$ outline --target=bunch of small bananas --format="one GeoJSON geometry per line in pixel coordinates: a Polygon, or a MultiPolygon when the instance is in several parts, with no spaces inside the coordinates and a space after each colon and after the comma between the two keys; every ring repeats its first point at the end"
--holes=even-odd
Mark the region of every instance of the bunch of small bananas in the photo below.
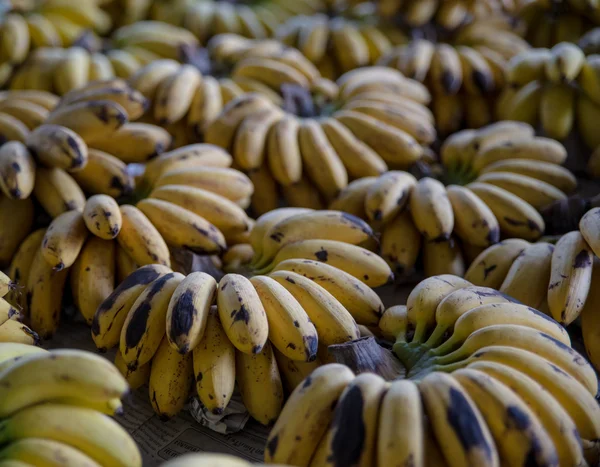
{"type": "Polygon", "coordinates": [[[120,345],[117,364],[134,388],[149,379],[151,403],[158,414],[169,418],[182,409],[187,399],[191,381],[195,379],[198,396],[209,411],[219,415],[228,406],[236,381],[249,413],[261,423],[268,424],[276,420],[283,402],[283,378],[288,387],[294,387],[298,372],[305,375],[320,364],[317,356],[319,348],[354,340],[360,336],[358,325],[376,326],[383,309],[382,301],[370,287],[386,284],[392,276],[389,268],[380,258],[357,244],[369,241],[373,233],[365,222],[342,212],[289,209],[275,210],[258,220],[252,239],[257,248],[253,264],[264,269],[264,274],[258,271],[249,279],[238,273],[227,273],[218,282],[206,273],[194,272],[186,277],[160,265],[147,265],[135,271],[98,307],[92,323],[92,336],[98,348],[104,350],[120,345]]]}
{"type": "MultiPolygon", "coordinates": [[[[372,12],[364,12],[356,17],[345,18],[340,16],[331,18],[321,13],[310,16],[301,15],[293,17],[279,27],[276,32],[277,39],[300,50],[311,62],[315,64],[324,77],[334,80],[344,73],[360,67],[374,65],[380,57],[387,53],[393,45],[406,42],[406,37],[401,31],[378,23],[377,19],[372,16],[372,12]]],[[[363,6],[372,6],[369,2],[363,6]]]]}
{"type": "Polygon", "coordinates": [[[142,463],[140,452],[130,435],[110,416],[120,413],[122,409],[121,399],[129,389],[127,383],[116,368],[105,359],[88,352],[66,349],[46,351],[38,347],[13,343],[0,343],[0,464],[10,466],[141,467],[142,463]]]}
{"type": "Polygon", "coordinates": [[[549,48],[561,42],[568,42],[577,43],[586,32],[600,24],[600,4],[594,0],[560,0],[551,2],[543,0],[516,0],[516,7],[511,12],[524,30],[524,37],[533,47],[542,48],[549,48]]]}
{"type": "Polygon", "coordinates": [[[0,271],[0,303],[0,343],[15,343],[27,345],[37,345],[39,342],[39,337],[36,333],[23,323],[24,317],[18,305],[14,306],[15,299],[22,296],[23,292],[21,286],[14,282],[5,274],[0,271]]]}
{"type": "Polygon", "coordinates": [[[181,64],[169,59],[157,60],[140,69],[130,77],[130,84],[153,102],[149,120],[164,126],[175,135],[175,146],[200,140],[206,128],[220,113],[228,102],[249,92],[257,92],[269,99],[274,105],[281,106],[284,102],[281,92],[282,87],[290,86],[323,93],[329,98],[338,91],[334,84],[322,78],[315,66],[297,51],[272,40],[251,40],[232,34],[222,34],[211,39],[207,45],[205,61],[200,64],[181,64]],[[211,75],[222,76],[217,78],[211,75]]]}
{"type": "Polygon", "coordinates": [[[153,3],[151,15],[153,19],[180,26],[190,31],[203,42],[218,34],[231,33],[254,39],[260,39],[272,36],[280,23],[293,16],[310,14],[324,10],[329,2],[321,0],[269,0],[268,2],[248,3],[235,3],[214,1],[188,0],[157,0],[153,3]]]}
{"type": "Polygon", "coordinates": [[[73,1],[67,0],[46,0],[21,11],[17,8],[0,18],[0,87],[8,82],[14,70],[25,61],[31,49],[46,47],[68,47],[80,39],[85,32],[90,29],[100,33],[108,33],[112,23],[110,16],[101,9],[100,2],[96,0],[73,1]]]}
{"type": "MultiPolygon", "coordinates": [[[[265,458],[267,462],[312,465],[480,465],[491,466],[508,465],[595,465],[598,461],[598,436],[600,432],[600,408],[594,398],[598,388],[595,372],[585,359],[570,347],[569,336],[561,325],[540,312],[490,288],[475,286],[457,276],[445,275],[425,279],[413,289],[405,306],[395,306],[386,310],[379,325],[383,337],[394,342],[393,351],[405,368],[406,374],[389,383],[375,373],[365,373],[355,376],[348,367],[338,364],[325,365],[315,370],[292,393],[266,443],[265,458]]],[[[357,364],[367,361],[356,353],[357,364]]]]}
{"type": "MultiPolygon", "coordinates": [[[[425,84],[433,95],[431,104],[437,129],[441,133],[447,135],[465,127],[478,128],[495,120],[494,104],[498,93],[505,84],[504,73],[507,61],[516,54],[528,49],[528,44],[513,31],[509,21],[503,18],[492,17],[473,21],[454,32],[450,41],[436,43],[424,38],[416,39],[405,45],[401,45],[391,50],[379,60],[378,64],[398,69],[406,76],[425,84]]],[[[448,4],[456,5],[460,2],[448,2],[448,4]]]]}
{"type": "Polygon", "coordinates": [[[562,42],[549,49],[532,49],[516,56],[507,65],[506,78],[508,86],[499,97],[497,104],[498,116],[503,119],[512,119],[526,122],[535,126],[539,124],[548,136],[559,140],[564,139],[575,129],[590,148],[594,149],[600,145],[600,139],[594,123],[600,114],[600,55],[585,56],[583,51],[575,44],[562,42]]]}
{"type": "Polygon", "coordinates": [[[430,276],[443,273],[463,275],[465,271],[464,255],[471,259],[483,249],[498,242],[501,236],[507,236],[535,240],[544,233],[544,220],[538,211],[553,202],[563,199],[577,187],[574,175],[560,165],[566,159],[566,150],[560,143],[547,138],[535,137],[533,128],[521,122],[502,121],[477,130],[464,130],[449,137],[441,148],[440,164],[431,166],[432,176],[418,180],[410,173],[399,171],[389,171],[378,177],[366,177],[350,183],[331,204],[330,208],[343,210],[368,221],[381,235],[381,255],[398,274],[411,273],[422,249],[425,275],[430,276]]]}
{"type": "Polygon", "coordinates": [[[429,99],[429,93],[421,84],[404,77],[397,71],[381,67],[366,67],[346,73],[337,82],[339,93],[336,99],[319,104],[314,102],[302,88],[294,88],[289,96],[291,112],[282,111],[267,98],[257,93],[250,93],[234,99],[225,106],[222,113],[205,129],[205,141],[230,150],[237,166],[248,173],[255,187],[252,205],[257,215],[278,208],[280,185],[288,206],[322,208],[323,200],[331,200],[347,185],[348,179],[377,175],[387,170],[388,165],[407,168],[422,157],[424,147],[435,140],[436,135],[431,114],[425,106],[429,99]]]}

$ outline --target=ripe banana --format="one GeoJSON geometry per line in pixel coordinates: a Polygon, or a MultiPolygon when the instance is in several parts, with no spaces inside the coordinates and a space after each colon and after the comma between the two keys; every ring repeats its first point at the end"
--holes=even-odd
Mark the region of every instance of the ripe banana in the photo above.
{"type": "Polygon", "coordinates": [[[599,224],[600,216],[600,208],[593,208],[584,214],[579,223],[579,231],[589,247],[597,257],[600,252],[600,228],[599,224]]]}
{"type": "Polygon", "coordinates": [[[70,174],[86,192],[93,194],[105,194],[116,198],[130,194],[133,190],[134,183],[132,176],[128,173],[126,164],[114,156],[95,149],[88,148],[88,162],[83,170],[70,174]]]}
{"type": "Polygon", "coordinates": [[[22,467],[30,465],[42,465],[50,467],[57,467],[61,465],[67,467],[97,467],[100,465],[91,458],[80,451],[64,443],[40,438],[25,438],[12,443],[0,451],[0,458],[4,464],[10,467],[15,462],[17,467],[22,467]]]}
{"type": "MultiPolygon", "coordinates": [[[[27,314],[27,283],[34,258],[41,245],[45,233],[45,229],[38,229],[27,236],[22,242],[12,259],[7,273],[12,282],[2,287],[2,291],[8,286],[9,291],[4,296],[10,303],[20,308],[24,314],[27,314]]],[[[7,280],[2,280],[4,285],[7,280]]]]}
{"type": "Polygon", "coordinates": [[[37,160],[46,166],[60,168],[66,170],[75,172],[84,168],[87,162],[88,155],[87,150],[87,146],[82,138],[75,132],[65,127],[58,125],[44,124],[32,131],[26,138],[25,143],[29,150],[37,160]]]}
{"type": "Polygon", "coordinates": [[[96,236],[105,240],[112,240],[118,235],[121,229],[122,221],[121,212],[117,203],[112,197],[105,195],[94,195],[87,200],[83,212],[83,219],[88,230],[96,236]]]}
{"type": "Polygon", "coordinates": [[[88,231],[85,224],[81,211],[69,211],[60,215],[53,220],[46,231],[42,244],[42,253],[47,262],[57,271],[71,267],[77,258],[88,235],[88,231]]]}
{"type": "Polygon", "coordinates": [[[465,274],[465,279],[475,285],[488,287],[496,289],[500,289],[514,261],[524,250],[530,246],[529,242],[519,239],[507,239],[486,249],[479,255],[475,259],[465,274]]]}
{"type": "Polygon", "coordinates": [[[456,185],[451,185],[446,188],[446,192],[454,214],[455,220],[455,224],[454,228],[458,236],[471,244],[485,247],[498,242],[500,234],[500,230],[498,222],[492,211],[477,195],[467,188],[456,185]]]}
{"type": "Polygon", "coordinates": [[[172,141],[172,137],[165,129],[153,124],[138,122],[130,122],[122,125],[108,137],[103,139],[95,138],[91,144],[94,149],[109,153],[125,163],[143,163],[161,154],[171,146],[172,141]]]}
{"type": "Polygon", "coordinates": [[[62,169],[37,167],[35,178],[35,185],[33,189],[33,193],[38,201],[46,212],[54,219],[63,213],[72,210],[83,210],[85,203],[85,195],[72,175],[62,169]]]}
{"type": "Polygon", "coordinates": [[[0,148],[0,188],[5,196],[16,199],[25,199],[32,193],[35,182],[35,163],[31,154],[23,143],[16,141],[9,141],[0,148]]]}
{"type": "Polygon", "coordinates": [[[385,224],[394,218],[407,205],[413,189],[417,184],[416,180],[413,176],[406,172],[396,171],[390,171],[378,178],[377,181],[370,185],[364,199],[364,209],[369,219],[373,222],[378,222],[385,224]]]}
{"type": "Polygon", "coordinates": [[[441,241],[449,239],[454,226],[454,216],[452,206],[450,202],[445,188],[442,183],[432,178],[426,177],[418,182],[412,191],[410,199],[410,204],[411,212],[415,225],[425,238],[431,241],[441,241]]]}

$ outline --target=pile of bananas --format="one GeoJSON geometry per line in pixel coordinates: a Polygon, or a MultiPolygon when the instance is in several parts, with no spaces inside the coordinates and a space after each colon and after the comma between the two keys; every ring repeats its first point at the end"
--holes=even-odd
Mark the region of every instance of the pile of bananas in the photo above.
{"type": "MultiPolygon", "coordinates": [[[[393,351],[406,372],[390,383],[374,373],[354,374],[348,367],[338,364],[325,365],[317,369],[294,390],[270,434],[265,451],[266,462],[299,465],[434,465],[571,465],[596,465],[599,457],[597,441],[600,430],[600,408],[595,400],[598,384],[595,372],[585,359],[570,347],[569,336],[561,325],[538,311],[489,288],[475,286],[458,277],[447,275],[425,279],[413,289],[405,306],[395,306],[385,311],[379,326],[383,337],[394,342],[393,351]]],[[[357,364],[366,362],[356,353],[357,364]]]]}
{"type": "Polygon", "coordinates": [[[274,211],[259,219],[252,233],[253,244],[257,246],[252,264],[265,269],[265,274],[255,272],[250,279],[238,273],[227,273],[218,283],[206,273],[195,272],[186,276],[159,265],[149,265],[136,270],[119,285],[97,309],[92,325],[92,336],[97,347],[106,350],[119,345],[117,365],[134,388],[149,380],[150,402],[157,414],[168,418],[179,412],[186,402],[191,382],[195,380],[198,395],[207,410],[220,415],[229,403],[236,381],[249,413],[261,423],[268,424],[276,420],[283,402],[282,372],[286,386],[293,387],[300,371],[304,374],[318,366],[318,349],[356,339],[361,335],[357,325],[376,326],[384,308],[381,300],[371,287],[386,284],[392,276],[389,267],[374,254],[357,245],[369,241],[373,234],[366,223],[345,213],[333,211],[314,211],[289,208],[274,211]]]}
{"type": "Polygon", "coordinates": [[[566,150],[561,144],[551,139],[534,136],[533,127],[520,122],[502,121],[477,130],[464,130],[449,137],[442,146],[440,164],[432,164],[430,176],[418,180],[410,173],[399,171],[389,171],[378,177],[366,177],[350,183],[330,205],[331,209],[340,209],[366,220],[381,234],[381,254],[396,273],[405,274],[412,272],[421,250],[423,254],[424,271],[427,276],[450,273],[462,276],[466,270],[461,246],[468,260],[485,248],[498,242],[501,236],[536,240],[545,232],[544,220],[538,211],[553,202],[565,199],[576,187],[576,179],[569,171],[561,166],[566,157],[566,150]]]}
{"type": "Polygon", "coordinates": [[[536,0],[517,0],[515,7],[512,12],[524,29],[524,37],[534,47],[549,48],[561,42],[571,42],[576,43],[589,30],[600,24],[600,5],[595,0],[560,0],[556,1],[536,0]]]}
{"type": "MultiPolygon", "coordinates": [[[[209,124],[221,113],[225,105],[236,98],[252,92],[259,93],[279,107],[285,103],[281,93],[286,86],[297,87],[327,99],[335,97],[337,90],[335,84],[322,78],[315,66],[297,51],[272,40],[251,40],[232,34],[223,34],[210,39],[205,50],[206,54],[201,64],[180,64],[172,59],[157,60],[135,72],[130,79],[131,86],[138,90],[153,102],[148,119],[164,126],[175,136],[175,146],[200,140],[209,124]]],[[[273,122],[275,114],[268,121],[273,122]]]]}
{"type": "Polygon", "coordinates": [[[66,349],[47,351],[38,347],[14,343],[0,343],[0,465],[69,466],[141,467],[142,461],[140,453],[134,441],[120,425],[109,417],[122,411],[121,399],[129,389],[127,383],[114,366],[105,359],[88,352],[66,349]]]}
{"type": "Polygon", "coordinates": [[[349,179],[377,175],[387,170],[388,166],[406,168],[421,158],[426,146],[435,140],[436,134],[431,114],[425,106],[429,99],[429,93],[421,84],[405,78],[397,71],[380,67],[365,67],[347,73],[338,79],[339,94],[336,99],[319,103],[317,99],[311,99],[303,89],[296,87],[290,95],[290,111],[282,111],[267,98],[257,93],[246,94],[233,100],[225,106],[222,113],[205,129],[205,141],[230,150],[237,166],[248,173],[255,186],[255,195],[251,201],[256,215],[279,207],[279,186],[288,205],[296,207],[322,208],[325,201],[333,199],[347,184],[349,179]]]}
{"type": "Polygon", "coordinates": [[[15,4],[15,9],[0,17],[0,87],[8,82],[14,70],[25,61],[32,49],[48,47],[53,48],[68,47],[83,37],[86,31],[91,30],[104,34],[110,30],[112,23],[110,16],[101,8],[101,1],[95,0],[87,0],[74,2],[69,0],[46,0],[42,2],[31,2],[21,10],[15,4]]]}
{"type": "MultiPolygon", "coordinates": [[[[494,106],[498,94],[505,84],[504,73],[506,62],[515,55],[528,49],[528,44],[514,32],[510,21],[501,16],[480,19],[470,22],[453,31],[450,40],[442,41],[433,41],[426,38],[416,39],[407,44],[392,49],[379,60],[378,65],[396,68],[406,76],[425,84],[432,94],[432,109],[438,131],[446,135],[465,127],[478,128],[496,120],[494,106]]],[[[457,6],[461,2],[447,2],[448,5],[457,6]]]]}
{"type": "Polygon", "coordinates": [[[546,135],[559,140],[565,139],[574,128],[589,147],[595,150],[600,144],[600,138],[593,122],[600,116],[600,55],[585,56],[583,51],[574,43],[562,42],[549,49],[532,49],[516,56],[508,63],[506,75],[508,86],[498,98],[498,116],[502,119],[511,119],[526,122],[536,126],[540,125],[546,135]]]}
{"type": "Polygon", "coordinates": [[[22,291],[17,283],[13,281],[5,274],[0,271],[0,303],[0,343],[14,343],[28,345],[37,345],[39,342],[39,337],[36,333],[23,323],[24,317],[19,309],[11,304],[14,300],[14,298],[22,296],[22,291]]]}

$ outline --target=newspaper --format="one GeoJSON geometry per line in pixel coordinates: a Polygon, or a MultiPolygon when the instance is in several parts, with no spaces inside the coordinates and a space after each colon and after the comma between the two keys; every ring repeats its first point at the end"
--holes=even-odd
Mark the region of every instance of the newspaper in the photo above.
{"type": "MultiPolygon", "coordinates": [[[[128,395],[123,402],[124,414],[116,419],[132,436],[139,445],[144,461],[144,467],[154,467],[169,459],[191,452],[213,452],[231,454],[244,458],[252,462],[262,462],[264,449],[269,430],[252,419],[246,410],[238,394],[234,395],[227,409],[222,417],[215,417],[203,409],[202,405],[197,398],[192,398],[182,413],[168,421],[161,421],[150,405],[148,394],[148,387],[144,386],[128,395]]],[[[81,317],[73,307],[65,308],[64,319],[54,339],[45,342],[43,346],[48,349],[57,348],[74,348],[94,352],[98,352],[90,336],[90,330],[81,317]]],[[[377,290],[386,307],[406,302],[406,297],[411,287],[406,285],[390,285],[377,290]]],[[[101,354],[113,362],[115,352],[101,354]]]]}

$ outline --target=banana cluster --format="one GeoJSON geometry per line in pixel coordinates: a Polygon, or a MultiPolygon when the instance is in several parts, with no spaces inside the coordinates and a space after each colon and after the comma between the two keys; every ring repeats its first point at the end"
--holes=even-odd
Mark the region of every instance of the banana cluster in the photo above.
{"type": "Polygon", "coordinates": [[[569,42],[576,43],[585,36],[586,32],[600,24],[600,4],[594,0],[562,0],[550,2],[537,0],[531,1],[518,0],[513,11],[514,16],[524,30],[524,37],[533,47],[542,48],[550,48],[561,42],[569,42]]]}
{"type": "Polygon", "coordinates": [[[0,272],[0,312],[0,343],[13,343],[27,345],[38,345],[40,336],[23,323],[24,317],[18,304],[18,299],[22,297],[24,292],[17,282],[12,281],[6,274],[0,272]]]}
{"type": "MultiPolygon", "coordinates": [[[[372,12],[364,12],[357,17],[346,18],[339,16],[331,18],[321,13],[309,16],[303,15],[295,16],[284,23],[277,29],[275,37],[284,43],[299,49],[305,57],[315,64],[324,77],[334,80],[344,73],[360,67],[373,65],[396,44],[406,42],[406,37],[400,30],[378,23],[377,19],[372,16],[372,12]]],[[[366,2],[363,6],[373,6],[366,2]]]]}
{"type": "Polygon", "coordinates": [[[590,148],[595,149],[600,145],[600,139],[593,123],[600,113],[600,55],[585,56],[583,50],[573,43],[562,42],[549,49],[539,48],[530,50],[515,56],[507,65],[506,78],[508,86],[498,98],[497,109],[499,118],[517,120],[541,127],[547,136],[560,140],[565,139],[574,128],[590,148]]]}
{"type": "MultiPolygon", "coordinates": [[[[222,34],[211,39],[204,51],[206,55],[201,63],[182,64],[170,59],[157,60],[135,72],[130,79],[131,86],[136,89],[153,102],[148,120],[162,125],[175,135],[175,146],[201,140],[206,128],[221,112],[230,101],[251,92],[260,93],[277,106],[283,106],[282,88],[286,86],[297,87],[317,93],[325,93],[327,98],[338,92],[334,84],[322,78],[315,66],[297,51],[273,40],[254,40],[231,34],[222,34]]],[[[268,120],[273,121],[273,115],[268,120]]]]}
{"type": "MultiPolygon", "coordinates": [[[[396,68],[406,76],[425,84],[432,94],[431,105],[438,131],[443,134],[447,135],[463,128],[479,128],[496,120],[494,106],[499,91],[503,89],[505,82],[504,73],[508,60],[515,55],[528,49],[528,44],[514,32],[510,22],[501,17],[492,17],[473,21],[458,29],[447,42],[434,42],[426,38],[416,39],[407,44],[395,47],[379,60],[378,65],[396,68]]],[[[445,2],[444,4],[455,6],[461,2],[445,2]]]]}
{"type": "Polygon", "coordinates": [[[560,165],[566,157],[565,147],[553,140],[535,136],[532,126],[519,122],[503,121],[475,130],[464,130],[449,137],[441,147],[440,164],[431,166],[431,175],[418,180],[408,172],[391,170],[378,177],[367,177],[351,182],[330,205],[330,208],[342,210],[366,220],[381,234],[381,254],[396,273],[405,274],[412,272],[422,250],[423,267],[427,276],[446,273],[463,276],[466,264],[483,249],[498,242],[501,237],[515,237],[536,241],[545,231],[544,221],[538,211],[551,203],[563,199],[577,187],[574,175],[560,165]]]}
{"type": "Polygon", "coordinates": [[[82,37],[86,31],[90,30],[100,33],[106,33],[110,30],[112,23],[110,16],[101,8],[99,0],[87,0],[74,2],[69,0],[48,0],[31,5],[32,9],[10,11],[0,19],[0,87],[8,82],[15,69],[24,62],[32,49],[47,47],[57,48],[70,46],[82,37]]]}
{"type": "Polygon", "coordinates": [[[394,306],[385,311],[379,326],[384,338],[395,342],[392,349],[406,370],[406,375],[389,383],[373,372],[354,375],[348,367],[334,363],[317,368],[290,396],[266,443],[265,458],[267,462],[300,465],[478,465],[495,466],[511,464],[518,465],[593,465],[598,462],[597,436],[600,432],[600,409],[594,398],[599,385],[594,371],[584,358],[571,348],[568,334],[562,326],[542,313],[490,288],[476,286],[456,276],[434,276],[419,283],[408,297],[407,305],[394,306]]]}
{"type": "Polygon", "coordinates": [[[276,420],[283,402],[283,387],[292,388],[319,364],[318,349],[356,339],[360,336],[358,325],[376,326],[383,309],[381,300],[371,287],[386,284],[391,278],[391,271],[385,262],[359,244],[369,241],[373,233],[366,223],[345,213],[333,211],[313,211],[288,208],[273,211],[259,219],[251,235],[252,245],[256,245],[253,263],[257,269],[249,279],[238,273],[227,273],[217,282],[206,273],[196,272],[185,277],[161,265],[147,265],[133,272],[98,307],[92,322],[92,337],[98,349],[105,350],[120,345],[116,363],[134,388],[149,380],[151,404],[160,416],[171,417],[182,409],[187,399],[191,382],[195,381],[197,395],[208,411],[221,415],[228,404],[236,383],[249,413],[258,421],[266,425],[276,420]]]}
{"type": "Polygon", "coordinates": [[[152,18],[156,20],[180,26],[190,31],[203,43],[218,34],[231,33],[254,39],[261,39],[273,36],[279,24],[291,17],[298,15],[305,15],[325,10],[329,2],[321,0],[270,0],[266,2],[246,2],[242,3],[194,0],[158,0],[153,2],[151,14],[152,18]]]}
{"type": "Polygon", "coordinates": [[[279,187],[289,206],[321,208],[324,200],[332,200],[347,184],[349,179],[377,175],[386,171],[389,166],[407,168],[421,158],[425,147],[436,139],[432,113],[424,106],[429,100],[429,93],[423,85],[404,77],[397,71],[381,67],[366,67],[344,74],[337,82],[339,93],[336,99],[319,104],[319,98],[311,99],[303,89],[297,87],[290,90],[285,108],[292,111],[283,111],[262,94],[250,93],[234,99],[225,106],[221,114],[205,129],[205,141],[230,150],[237,167],[247,172],[255,187],[252,207],[257,215],[278,208],[279,187]]]}
{"type": "Polygon", "coordinates": [[[122,412],[121,399],[129,389],[127,383],[115,366],[102,357],[83,351],[67,349],[46,351],[38,347],[15,343],[0,343],[0,465],[21,466],[142,467],[142,460],[138,447],[124,428],[110,417],[122,412]]]}

